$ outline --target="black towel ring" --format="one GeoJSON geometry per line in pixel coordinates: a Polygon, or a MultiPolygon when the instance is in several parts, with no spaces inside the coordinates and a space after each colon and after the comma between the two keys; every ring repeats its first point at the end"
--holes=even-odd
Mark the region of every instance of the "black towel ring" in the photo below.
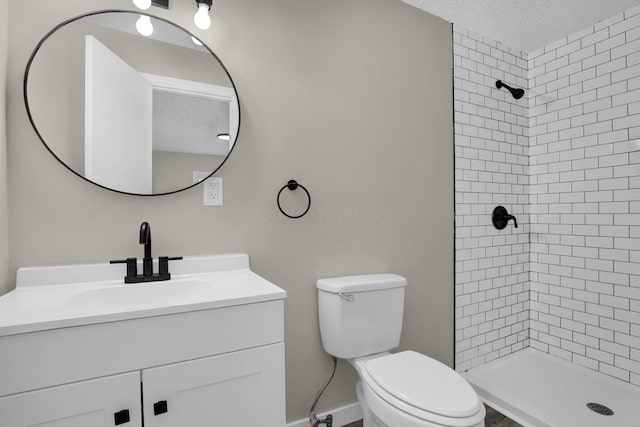
{"type": "Polygon", "coordinates": [[[277,196],[277,203],[278,207],[282,214],[290,218],[295,219],[300,218],[307,214],[310,208],[311,204],[311,198],[309,193],[307,189],[302,185],[298,183],[294,180],[289,180],[287,184],[280,189],[277,196]],[[308,199],[308,204],[305,210],[302,214],[295,216],[290,215],[285,212],[282,208],[280,204],[280,198],[281,194],[285,188],[287,188],[292,191],[296,190],[298,187],[302,188],[306,194],[308,199]]]}

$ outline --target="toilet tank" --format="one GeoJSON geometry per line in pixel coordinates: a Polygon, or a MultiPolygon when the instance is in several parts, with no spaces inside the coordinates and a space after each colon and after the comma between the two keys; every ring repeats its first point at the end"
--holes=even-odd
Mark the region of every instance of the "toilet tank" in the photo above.
{"type": "Polygon", "coordinates": [[[404,304],[404,288],[407,284],[407,280],[401,276],[393,274],[370,274],[320,279],[317,281],[319,320],[321,336],[325,351],[333,356],[344,359],[351,359],[391,350],[399,345],[402,327],[404,304]]]}

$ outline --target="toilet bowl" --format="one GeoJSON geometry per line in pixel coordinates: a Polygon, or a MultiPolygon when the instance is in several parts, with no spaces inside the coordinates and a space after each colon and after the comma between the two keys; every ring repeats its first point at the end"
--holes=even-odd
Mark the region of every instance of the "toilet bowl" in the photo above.
{"type": "Polygon", "coordinates": [[[391,426],[414,427],[484,427],[485,408],[477,395],[468,383],[457,373],[442,363],[421,354],[411,351],[405,351],[399,353],[387,354],[350,361],[360,375],[361,395],[359,399],[371,413],[368,425],[379,427],[391,426]]]}
{"type": "Polygon", "coordinates": [[[325,351],[336,357],[348,360],[358,373],[360,378],[356,390],[359,402],[362,408],[365,427],[484,427],[485,408],[475,392],[462,376],[447,366],[422,354],[412,351],[388,353],[399,344],[403,316],[404,288],[408,283],[403,277],[391,274],[351,276],[317,280],[321,337],[325,351]]]}

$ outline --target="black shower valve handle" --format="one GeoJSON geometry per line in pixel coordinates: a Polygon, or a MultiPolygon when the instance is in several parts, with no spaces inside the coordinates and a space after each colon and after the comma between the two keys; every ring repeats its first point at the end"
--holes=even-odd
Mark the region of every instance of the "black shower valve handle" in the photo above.
{"type": "Polygon", "coordinates": [[[497,206],[494,210],[492,216],[492,223],[496,229],[501,230],[505,228],[510,220],[514,220],[514,227],[518,228],[516,217],[512,215],[508,214],[507,210],[502,206],[497,206]]]}

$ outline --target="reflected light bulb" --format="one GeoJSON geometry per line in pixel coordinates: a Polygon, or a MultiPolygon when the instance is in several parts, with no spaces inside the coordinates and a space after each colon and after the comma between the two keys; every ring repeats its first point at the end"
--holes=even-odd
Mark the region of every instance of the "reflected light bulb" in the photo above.
{"type": "Polygon", "coordinates": [[[203,46],[203,43],[199,40],[196,38],[192,36],[191,37],[192,41],[195,45],[199,46],[203,46]]]}
{"type": "Polygon", "coordinates": [[[149,9],[152,3],[152,1],[150,0],[133,0],[133,4],[137,7],[142,10],[145,10],[149,9]]]}
{"type": "Polygon", "coordinates": [[[149,16],[143,15],[142,14],[136,23],[136,28],[138,32],[142,35],[147,37],[151,35],[152,34],[154,29],[149,16]]]}
{"type": "Polygon", "coordinates": [[[209,15],[209,6],[205,3],[198,3],[198,10],[194,16],[194,22],[196,26],[200,29],[205,30],[211,27],[211,19],[209,15]]]}

